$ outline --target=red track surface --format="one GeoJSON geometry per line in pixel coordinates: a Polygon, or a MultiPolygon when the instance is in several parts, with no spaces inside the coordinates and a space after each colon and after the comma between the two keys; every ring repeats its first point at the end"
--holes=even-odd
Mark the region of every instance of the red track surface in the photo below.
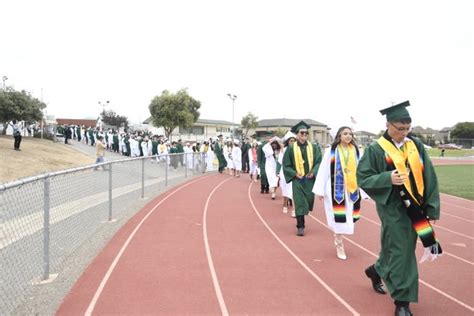
{"type": "MultiPolygon", "coordinates": [[[[379,222],[373,201],[363,201],[362,218],[356,225],[356,233],[344,240],[348,261],[336,259],[332,233],[325,226],[325,218],[321,203],[317,201],[315,210],[306,220],[306,236],[296,237],[295,220],[281,211],[281,197],[273,202],[268,194],[259,194],[259,184],[250,182],[246,175],[238,179],[223,175],[210,175],[190,181],[161,195],[152,201],[124,226],[86,270],[60,306],[57,315],[76,315],[90,312],[95,315],[115,314],[140,315],[148,314],[177,315],[189,314],[212,315],[223,314],[278,315],[392,315],[394,307],[389,295],[378,295],[371,289],[369,280],[364,276],[364,269],[375,261],[379,248],[379,222]]],[[[420,303],[411,306],[414,315],[473,315],[474,308],[474,202],[442,194],[442,218],[434,228],[446,254],[436,261],[420,264],[420,303]]]]}

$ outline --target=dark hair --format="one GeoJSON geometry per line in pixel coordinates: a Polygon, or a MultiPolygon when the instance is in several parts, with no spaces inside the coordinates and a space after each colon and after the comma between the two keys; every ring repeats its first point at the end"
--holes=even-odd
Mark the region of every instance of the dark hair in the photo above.
{"type": "MultiPolygon", "coordinates": [[[[334,149],[340,144],[341,140],[341,134],[343,130],[348,129],[353,133],[352,128],[351,128],[347,126],[343,126],[339,128],[337,132],[334,140],[331,146],[331,149],[334,149]]],[[[357,154],[358,152],[358,148],[353,135],[353,137],[350,143],[356,148],[357,154]]]]}
{"type": "Polygon", "coordinates": [[[284,147],[285,147],[289,146],[289,142],[291,139],[295,139],[296,141],[296,138],[295,137],[292,137],[288,138],[288,139],[284,141],[284,147]]]}

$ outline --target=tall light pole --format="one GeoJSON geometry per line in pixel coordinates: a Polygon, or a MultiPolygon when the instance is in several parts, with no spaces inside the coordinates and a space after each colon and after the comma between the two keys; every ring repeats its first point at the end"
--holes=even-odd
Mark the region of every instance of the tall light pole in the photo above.
{"type": "MultiPolygon", "coordinates": [[[[98,104],[99,102],[99,106],[100,104],[103,108],[102,114],[105,115],[105,106],[109,104],[111,102],[109,101],[103,102],[99,101],[98,104]]],[[[101,119],[101,124],[100,128],[104,129],[103,128],[103,123],[101,119]]]]}
{"type": "Polygon", "coordinates": [[[232,130],[232,137],[234,140],[235,136],[235,131],[234,114],[234,108],[235,100],[237,97],[238,96],[228,93],[227,95],[232,101],[232,125],[233,123],[232,130]]]}
{"type": "Polygon", "coordinates": [[[2,78],[3,84],[3,90],[6,90],[6,83],[5,83],[8,78],[7,76],[3,76],[2,78]]]}

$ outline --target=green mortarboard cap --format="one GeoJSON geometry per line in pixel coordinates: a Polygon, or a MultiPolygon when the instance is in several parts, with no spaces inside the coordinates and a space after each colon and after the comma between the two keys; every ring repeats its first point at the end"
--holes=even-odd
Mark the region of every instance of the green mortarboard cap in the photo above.
{"type": "Polygon", "coordinates": [[[301,121],[295,125],[291,128],[291,132],[296,134],[301,129],[310,129],[310,126],[306,123],[303,121],[301,121]]]}
{"type": "Polygon", "coordinates": [[[406,107],[410,106],[410,105],[409,101],[406,101],[399,104],[395,105],[392,106],[382,110],[380,110],[381,114],[386,116],[388,122],[394,122],[399,121],[405,119],[410,119],[411,121],[411,118],[408,111],[407,111],[406,107]]]}
{"type": "Polygon", "coordinates": [[[273,134],[273,132],[271,131],[265,131],[261,134],[264,136],[272,136],[273,134]]]}

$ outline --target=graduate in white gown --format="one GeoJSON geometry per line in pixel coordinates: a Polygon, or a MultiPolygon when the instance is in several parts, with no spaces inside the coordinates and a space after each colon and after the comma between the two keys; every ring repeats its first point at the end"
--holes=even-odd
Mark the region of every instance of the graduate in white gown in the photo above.
{"type": "Polygon", "coordinates": [[[269,142],[264,145],[262,149],[265,155],[266,160],[265,163],[265,169],[268,181],[272,199],[275,199],[276,195],[276,189],[278,186],[278,182],[279,178],[277,172],[277,155],[279,155],[281,150],[283,146],[282,146],[280,138],[276,137],[271,138],[269,142]]]}
{"type": "MultiPolygon", "coordinates": [[[[280,170],[279,177],[284,180],[280,182],[280,186],[282,191],[283,201],[283,213],[287,214],[290,202],[293,198],[292,189],[292,183],[286,183],[284,173],[282,167],[280,170]]],[[[278,157],[278,161],[281,165],[283,160],[283,156],[288,146],[292,145],[296,140],[296,135],[289,130],[285,135],[283,139],[284,143],[283,144],[284,146],[282,152],[278,157]]],[[[292,213],[292,217],[295,217],[295,212],[293,209],[292,213]]]]}
{"type": "Polygon", "coordinates": [[[136,136],[132,135],[129,141],[130,142],[131,156],[132,157],[139,157],[140,155],[139,143],[135,137],[136,136]]]}
{"type": "Polygon", "coordinates": [[[240,177],[240,175],[242,168],[242,152],[240,147],[240,143],[238,139],[234,139],[234,145],[232,149],[232,158],[233,164],[234,174],[236,177],[240,177]]]}
{"type": "Polygon", "coordinates": [[[187,168],[191,170],[193,170],[193,151],[189,142],[187,142],[184,148],[183,147],[185,158],[185,163],[187,168]]]}
{"type": "Polygon", "coordinates": [[[223,153],[227,164],[226,169],[230,175],[233,175],[233,168],[232,153],[232,149],[233,145],[232,144],[232,140],[229,138],[227,138],[226,143],[223,149],[223,153]]]}
{"type": "Polygon", "coordinates": [[[215,170],[214,163],[215,156],[214,151],[214,147],[211,143],[210,145],[209,143],[206,158],[206,171],[213,171],[215,170]]]}
{"type": "Polygon", "coordinates": [[[338,130],[332,146],[326,149],[318,171],[313,190],[318,199],[323,200],[326,214],[327,224],[334,233],[336,250],[337,257],[345,261],[347,257],[344,250],[342,239],[342,234],[354,234],[354,224],[360,217],[359,213],[361,198],[367,198],[366,194],[358,188],[356,177],[357,166],[359,159],[359,151],[353,137],[353,133],[351,128],[344,126],[338,130]]]}
{"type": "Polygon", "coordinates": [[[257,150],[258,145],[256,141],[253,141],[250,148],[248,151],[249,167],[249,171],[251,180],[254,180],[254,182],[258,182],[257,175],[258,175],[257,150]]]}

